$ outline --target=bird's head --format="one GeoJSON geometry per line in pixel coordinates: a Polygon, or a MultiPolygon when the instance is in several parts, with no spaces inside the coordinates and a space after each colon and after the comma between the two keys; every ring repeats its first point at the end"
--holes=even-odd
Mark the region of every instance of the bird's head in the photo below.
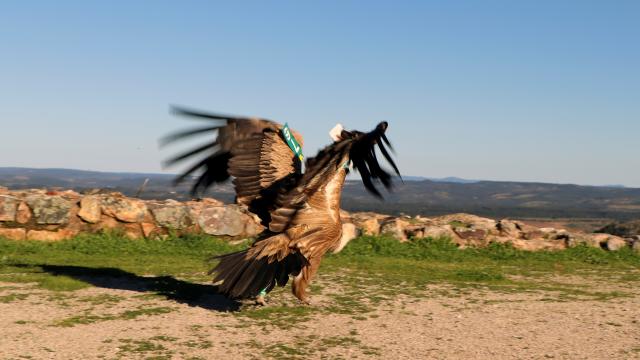
{"type": "MultiPolygon", "coordinates": [[[[330,130],[329,134],[334,142],[338,142],[347,139],[352,139],[360,136],[366,134],[360,131],[354,130],[349,131],[345,129],[342,124],[339,123],[330,130]]],[[[389,124],[385,121],[381,121],[376,127],[375,132],[379,134],[384,134],[389,124]]]]}

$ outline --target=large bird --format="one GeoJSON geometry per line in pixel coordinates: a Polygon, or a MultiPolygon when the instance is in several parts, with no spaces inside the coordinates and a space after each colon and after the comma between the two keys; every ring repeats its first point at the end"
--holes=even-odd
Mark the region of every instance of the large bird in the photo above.
{"type": "Polygon", "coordinates": [[[338,126],[332,130],[333,143],[323,149],[314,157],[306,160],[304,174],[302,170],[302,136],[287,126],[266,119],[230,116],[196,111],[173,107],[173,113],[214,121],[211,125],[174,133],[164,138],[162,143],[169,143],[198,134],[217,132],[217,138],[213,141],[167,160],[164,165],[170,166],[188,159],[196,158],[195,163],[175,179],[177,184],[197,174],[191,193],[197,197],[210,186],[233,177],[237,203],[244,205],[259,217],[267,230],[246,250],[216,257],[220,261],[212,270],[214,283],[219,283],[219,290],[231,298],[252,298],[270,291],[277,285],[284,286],[292,275],[292,293],[303,302],[308,303],[307,288],[318,270],[322,258],[327,251],[335,249],[341,239],[340,200],[342,188],[350,165],[360,173],[364,185],[374,196],[382,197],[374,182],[379,182],[388,189],[392,186],[392,175],[379,165],[375,146],[400,177],[399,172],[385,146],[391,146],[385,134],[389,123],[381,121],[372,132],[347,131],[338,126]]]}

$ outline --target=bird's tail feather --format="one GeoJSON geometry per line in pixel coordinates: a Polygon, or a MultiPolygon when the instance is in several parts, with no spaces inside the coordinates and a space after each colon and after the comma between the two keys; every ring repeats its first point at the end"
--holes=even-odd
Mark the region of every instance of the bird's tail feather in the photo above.
{"type": "Polygon", "coordinates": [[[219,291],[231,298],[249,298],[257,296],[263,290],[270,291],[275,285],[282,286],[286,285],[290,274],[294,276],[299,274],[302,268],[308,264],[307,260],[303,255],[298,252],[292,252],[280,260],[266,256],[259,258],[251,256],[251,248],[245,250],[215,257],[211,259],[219,259],[219,263],[209,272],[215,274],[213,281],[215,283],[222,282],[219,286],[219,291]]]}

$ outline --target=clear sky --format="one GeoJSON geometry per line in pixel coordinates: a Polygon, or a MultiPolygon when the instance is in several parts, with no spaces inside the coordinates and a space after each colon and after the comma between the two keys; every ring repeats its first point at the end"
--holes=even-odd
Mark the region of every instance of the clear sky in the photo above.
{"type": "Polygon", "coordinates": [[[261,116],[285,122],[305,135],[305,152],[308,157],[330,141],[327,132],[339,121],[349,128],[368,130],[381,120],[389,120],[388,134],[396,148],[399,166],[404,174],[434,177],[457,176],[465,178],[591,184],[622,184],[640,188],[640,1],[368,1],[217,1],[3,1],[0,5],[0,166],[57,167],[111,171],[161,172],[160,161],[181,148],[158,149],[157,139],[171,130],[198,123],[169,115],[169,103],[228,113],[261,116]]]}

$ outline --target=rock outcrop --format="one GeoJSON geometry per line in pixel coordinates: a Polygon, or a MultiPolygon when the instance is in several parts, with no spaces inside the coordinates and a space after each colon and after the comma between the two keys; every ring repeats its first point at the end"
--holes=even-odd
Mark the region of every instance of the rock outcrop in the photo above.
{"type": "MultiPolygon", "coordinates": [[[[206,234],[231,238],[255,237],[264,230],[258,218],[240,205],[226,205],[215,199],[181,202],[173,200],[158,201],[129,198],[119,193],[95,193],[83,195],[72,191],[49,191],[37,189],[12,191],[0,187],[0,237],[21,240],[57,241],[75,236],[81,233],[94,233],[104,231],[118,231],[130,238],[145,238],[161,237],[170,234],[206,234]]],[[[507,219],[497,220],[462,213],[430,218],[423,217],[391,216],[369,212],[349,213],[342,210],[343,236],[335,251],[339,251],[352,239],[361,235],[387,235],[404,242],[423,237],[448,238],[460,248],[473,247],[483,247],[493,243],[509,243],[518,249],[534,251],[539,250],[558,250],[583,245],[614,251],[629,247],[640,253],[640,236],[624,237],[603,233],[583,233],[551,228],[538,228],[520,221],[507,219]]]]}
{"type": "Polygon", "coordinates": [[[47,241],[56,241],[72,237],[82,233],[94,233],[104,231],[118,231],[128,237],[133,238],[165,236],[171,233],[179,234],[202,233],[233,238],[253,237],[262,232],[263,228],[253,214],[236,205],[226,205],[214,199],[204,199],[200,201],[178,202],[173,200],[159,201],[147,201],[126,197],[119,193],[107,193],[83,195],[72,191],[49,191],[38,189],[9,191],[5,187],[0,194],[0,236],[17,240],[29,239],[47,241]]]}
{"type": "Polygon", "coordinates": [[[391,236],[401,241],[408,241],[412,238],[430,237],[435,238],[448,238],[460,248],[473,247],[483,247],[493,243],[509,243],[517,249],[533,251],[542,250],[560,250],[580,245],[584,245],[614,251],[630,246],[640,252],[640,237],[634,238],[624,238],[614,235],[602,233],[591,233],[571,232],[564,229],[546,228],[540,228],[532,226],[520,221],[507,219],[497,220],[461,213],[429,218],[419,216],[413,217],[404,216],[395,217],[367,212],[368,213],[351,213],[350,217],[357,228],[357,235],[384,235],[391,236]]]}

